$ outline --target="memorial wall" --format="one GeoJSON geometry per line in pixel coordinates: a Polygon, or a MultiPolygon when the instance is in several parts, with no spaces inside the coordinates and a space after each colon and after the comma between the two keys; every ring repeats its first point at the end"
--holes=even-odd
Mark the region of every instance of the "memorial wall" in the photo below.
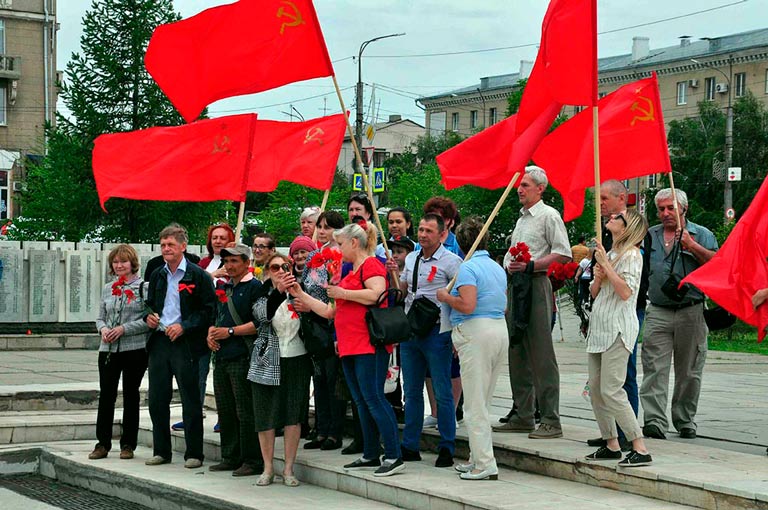
{"type": "MultiPolygon", "coordinates": [[[[3,268],[0,274],[0,323],[92,322],[97,318],[103,285],[115,279],[109,273],[108,254],[118,244],[50,242],[34,242],[0,241],[0,259],[3,268]]],[[[143,275],[144,267],[148,260],[160,254],[159,245],[143,244],[132,244],[139,254],[141,267],[138,274],[143,275]]],[[[189,245],[187,251],[201,256],[205,251],[205,246],[189,245]]]]}

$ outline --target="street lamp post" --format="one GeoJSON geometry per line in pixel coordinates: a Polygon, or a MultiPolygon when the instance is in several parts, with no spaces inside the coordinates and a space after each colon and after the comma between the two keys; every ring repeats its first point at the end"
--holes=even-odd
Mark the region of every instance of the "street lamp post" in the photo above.
{"type": "MultiPolygon", "coordinates": [[[[359,149],[362,150],[363,113],[362,109],[363,97],[362,67],[361,63],[362,55],[365,49],[370,43],[387,38],[403,36],[406,33],[396,33],[377,37],[363,42],[360,47],[358,57],[358,78],[356,90],[356,113],[355,138],[359,149]]],[[[362,168],[361,172],[365,170],[362,168]]]]}
{"type": "Polygon", "coordinates": [[[732,56],[729,56],[729,75],[727,75],[721,70],[706,63],[701,62],[695,59],[690,59],[690,61],[718,72],[726,79],[728,88],[728,98],[726,118],[725,139],[725,162],[726,172],[724,178],[724,220],[727,224],[733,219],[728,217],[728,212],[732,207],[732,185],[728,178],[728,170],[732,165],[733,139],[733,119],[732,96],[732,66],[733,68],[732,56]]]}
{"type": "Polygon", "coordinates": [[[482,102],[483,114],[483,129],[487,128],[486,121],[486,102],[480,87],[478,87],[477,90],[482,102]]]}

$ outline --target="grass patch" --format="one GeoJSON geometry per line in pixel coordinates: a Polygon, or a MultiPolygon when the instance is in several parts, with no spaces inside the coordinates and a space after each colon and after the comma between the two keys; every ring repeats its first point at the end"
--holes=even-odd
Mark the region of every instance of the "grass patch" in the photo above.
{"type": "Polygon", "coordinates": [[[764,355],[768,355],[768,340],[761,343],[757,343],[757,332],[755,328],[738,320],[731,328],[722,331],[710,332],[708,339],[708,346],[710,350],[721,351],[751,353],[764,355]]]}

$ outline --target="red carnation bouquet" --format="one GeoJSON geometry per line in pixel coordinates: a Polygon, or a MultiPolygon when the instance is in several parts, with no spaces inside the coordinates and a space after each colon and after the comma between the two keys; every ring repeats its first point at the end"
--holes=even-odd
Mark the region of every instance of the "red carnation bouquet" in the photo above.
{"type": "Polygon", "coordinates": [[[566,282],[572,281],[579,267],[577,263],[571,262],[564,264],[558,262],[554,262],[547,268],[547,275],[549,278],[552,285],[553,291],[558,290],[564,286],[566,282]]]}
{"type": "Polygon", "coordinates": [[[334,247],[335,248],[326,248],[315,254],[307,264],[310,269],[318,269],[324,266],[327,272],[327,283],[331,285],[337,285],[341,279],[342,254],[339,249],[334,247]]]}
{"type": "Polygon", "coordinates": [[[528,245],[523,242],[519,242],[514,246],[510,247],[508,251],[512,258],[512,262],[520,262],[527,263],[531,261],[531,257],[528,245]]]}

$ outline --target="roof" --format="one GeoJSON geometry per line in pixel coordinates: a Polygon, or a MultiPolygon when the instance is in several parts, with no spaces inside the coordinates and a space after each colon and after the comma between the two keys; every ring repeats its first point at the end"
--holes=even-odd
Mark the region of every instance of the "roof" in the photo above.
{"type": "MultiPolygon", "coordinates": [[[[768,27],[724,36],[709,38],[705,40],[693,41],[684,46],[680,44],[663,48],[651,49],[647,57],[633,62],[631,53],[600,58],[598,60],[598,72],[612,72],[639,67],[654,66],[679,61],[686,61],[692,58],[712,56],[746,50],[752,48],[768,46],[768,27]]],[[[513,73],[482,78],[480,84],[461,88],[430,96],[420,97],[418,101],[426,101],[444,98],[448,96],[475,93],[479,87],[484,92],[488,90],[510,88],[514,86],[520,78],[520,73],[513,73]],[[486,87],[481,86],[485,79],[488,83],[486,87]]]]}

